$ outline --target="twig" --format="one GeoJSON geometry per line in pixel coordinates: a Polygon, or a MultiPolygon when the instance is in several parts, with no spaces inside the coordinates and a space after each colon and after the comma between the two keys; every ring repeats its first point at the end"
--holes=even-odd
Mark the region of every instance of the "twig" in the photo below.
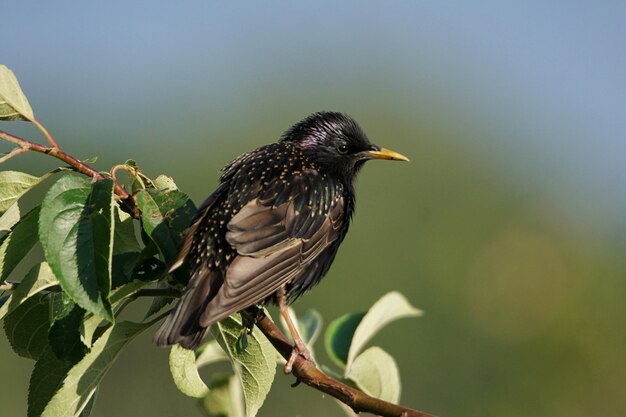
{"type": "Polygon", "coordinates": [[[56,141],[45,127],[37,120],[33,118],[29,120],[44,134],[44,135],[52,146],[54,148],[59,149],[59,147],[56,141]]]}
{"type": "Polygon", "coordinates": [[[2,163],[8,160],[13,157],[26,152],[29,150],[28,148],[18,147],[16,148],[15,148],[7,154],[0,158],[0,163],[2,163]]]}
{"type": "MultiPolygon", "coordinates": [[[[65,162],[79,172],[97,180],[105,179],[104,175],[99,172],[87,164],[64,152],[57,146],[50,147],[41,145],[0,130],[0,138],[17,145],[21,148],[50,155],[65,162]]],[[[126,211],[134,217],[139,218],[139,211],[132,196],[115,180],[114,187],[114,192],[120,199],[126,211]]],[[[55,144],[57,142],[50,142],[55,144]]]]}
{"type": "MultiPolygon", "coordinates": [[[[314,362],[299,355],[294,363],[292,374],[300,381],[339,400],[353,409],[356,413],[367,412],[386,417],[433,417],[432,415],[374,398],[327,375],[315,366],[314,362]]],[[[287,338],[271,319],[267,315],[260,313],[255,324],[269,340],[278,352],[286,359],[290,357],[293,346],[287,338]]]]}
{"type": "Polygon", "coordinates": [[[128,174],[134,176],[135,180],[139,182],[141,186],[141,188],[145,188],[145,185],[142,176],[137,168],[130,166],[126,164],[119,164],[112,167],[110,171],[111,178],[117,182],[117,172],[120,170],[125,170],[128,174]]]}
{"type": "Polygon", "coordinates": [[[19,283],[7,281],[5,281],[0,283],[0,291],[14,291],[17,287],[19,284],[19,283]]]}

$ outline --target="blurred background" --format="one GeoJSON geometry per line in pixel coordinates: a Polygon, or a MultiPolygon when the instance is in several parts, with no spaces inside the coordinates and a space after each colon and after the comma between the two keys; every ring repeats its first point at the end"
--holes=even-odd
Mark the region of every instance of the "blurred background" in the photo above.
{"type": "MultiPolygon", "coordinates": [[[[327,322],[347,312],[365,310],[384,293],[398,289],[426,315],[392,324],[371,342],[390,352],[399,364],[403,385],[402,403],[443,417],[504,416],[623,416],[626,411],[626,256],[626,46],[626,7],[619,1],[486,2],[227,2],[49,2],[19,1],[3,8],[0,62],[14,69],[37,115],[66,151],[80,158],[99,156],[97,167],[103,170],[132,157],[150,177],[166,172],[198,203],[215,187],[219,169],[237,154],[277,139],[289,125],[317,110],[340,110],[356,117],[373,142],[411,157],[411,164],[369,163],[360,176],[356,219],[331,271],[319,287],[295,304],[296,311],[317,308],[327,322]]],[[[167,350],[154,348],[147,333],[129,345],[105,379],[92,416],[202,416],[195,401],[179,394],[169,376],[167,350]]],[[[294,379],[279,375],[260,416],[342,416],[333,400],[305,387],[289,388],[294,379]]],[[[25,416],[28,380],[34,363],[13,355],[2,331],[0,338],[0,401],[3,416],[25,416]]],[[[27,153],[1,167],[41,174],[57,165],[49,157],[27,153]]],[[[37,132],[25,123],[2,123],[1,129],[42,141],[37,132]]]]}

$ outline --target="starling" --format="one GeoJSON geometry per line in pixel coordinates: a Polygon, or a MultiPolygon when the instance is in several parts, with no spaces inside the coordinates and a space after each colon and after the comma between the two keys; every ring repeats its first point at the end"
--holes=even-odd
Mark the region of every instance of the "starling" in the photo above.
{"type": "Polygon", "coordinates": [[[238,157],[222,170],[219,187],[201,204],[187,231],[177,257],[170,267],[171,272],[186,262],[191,272],[191,278],[178,304],[157,332],[154,339],[158,346],[177,344],[189,349],[198,347],[210,326],[234,313],[255,305],[272,302],[278,305],[288,324],[296,345],[285,372],[290,371],[293,354],[306,354],[306,350],[286,312],[286,306],[319,282],[329,269],[346,234],[355,206],[354,184],[356,175],[368,159],[409,160],[403,155],[371,144],[366,135],[355,121],[344,113],[320,112],[311,115],[288,129],[278,142],[261,147],[238,157]]]}

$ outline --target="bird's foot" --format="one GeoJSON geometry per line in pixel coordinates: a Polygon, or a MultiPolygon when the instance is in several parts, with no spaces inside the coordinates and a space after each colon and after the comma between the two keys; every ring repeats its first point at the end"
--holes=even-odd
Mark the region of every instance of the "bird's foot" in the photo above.
{"type": "Polygon", "coordinates": [[[284,373],[289,375],[292,371],[293,366],[298,356],[302,356],[305,360],[313,361],[313,358],[309,350],[304,343],[300,340],[296,340],[288,360],[284,367],[284,373]]]}

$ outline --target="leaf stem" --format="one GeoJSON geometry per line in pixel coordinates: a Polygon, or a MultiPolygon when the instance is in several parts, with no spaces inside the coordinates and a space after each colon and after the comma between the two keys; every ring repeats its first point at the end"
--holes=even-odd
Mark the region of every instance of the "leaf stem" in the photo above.
{"type": "Polygon", "coordinates": [[[143,186],[143,182],[139,177],[137,173],[137,169],[136,169],[125,164],[120,164],[113,166],[110,171],[111,178],[117,182],[117,171],[121,169],[125,171],[131,175],[137,178],[142,184],[143,186]]]}
{"type": "Polygon", "coordinates": [[[54,148],[60,149],[59,148],[58,144],[56,141],[49,132],[39,121],[34,118],[33,118],[29,120],[41,131],[52,146],[54,148]]]}
{"type": "Polygon", "coordinates": [[[0,158],[0,163],[2,163],[8,160],[13,157],[26,152],[30,149],[22,147],[17,147],[12,150],[12,151],[0,158]]]}

